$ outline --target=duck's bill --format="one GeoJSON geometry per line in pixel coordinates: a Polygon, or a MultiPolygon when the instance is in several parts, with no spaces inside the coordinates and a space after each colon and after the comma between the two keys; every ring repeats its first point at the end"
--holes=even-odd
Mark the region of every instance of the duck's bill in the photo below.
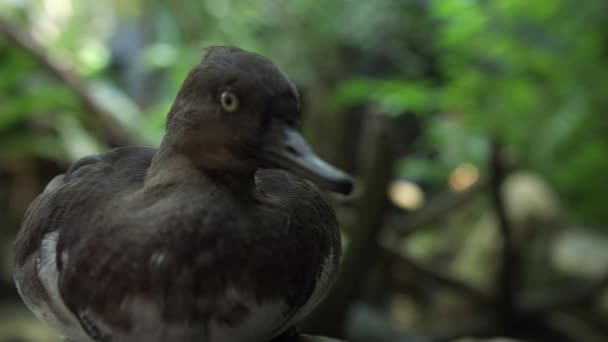
{"type": "Polygon", "coordinates": [[[292,128],[284,128],[281,133],[277,132],[273,142],[268,144],[265,155],[268,162],[274,167],[279,167],[311,181],[320,187],[327,190],[343,194],[349,194],[353,186],[352,178],[347,174],[322,160],[315,154],[299,132],[292,128]]]}

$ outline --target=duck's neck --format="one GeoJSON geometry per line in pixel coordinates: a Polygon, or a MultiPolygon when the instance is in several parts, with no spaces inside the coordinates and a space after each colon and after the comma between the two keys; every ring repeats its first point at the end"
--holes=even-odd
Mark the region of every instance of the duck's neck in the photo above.
{"type": "Polygon", "coordinates": [[[186,155],[178,152],[166,145],[163,144],[153,159],[146,175],[145,184],[145,188],[152,188],[161,186],[169,186],[173,184],[183,184],[193,186],[204,186],[212,183],[240,195],[255,194],[255,168],[219,168],[205,167],[203,163],[198,163],[190,158],[186,155]]]}

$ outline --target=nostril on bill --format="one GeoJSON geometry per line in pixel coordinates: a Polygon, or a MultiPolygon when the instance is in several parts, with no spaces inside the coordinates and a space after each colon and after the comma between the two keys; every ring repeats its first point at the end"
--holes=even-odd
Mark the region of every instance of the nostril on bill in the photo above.
{"type": "Polygon", "coordinates": [[[296,149],[291,146],[290,147],[289,145],[285,147],[285,149],[288,153],[296,156],[300,156],[300,154],[296,149]]]}

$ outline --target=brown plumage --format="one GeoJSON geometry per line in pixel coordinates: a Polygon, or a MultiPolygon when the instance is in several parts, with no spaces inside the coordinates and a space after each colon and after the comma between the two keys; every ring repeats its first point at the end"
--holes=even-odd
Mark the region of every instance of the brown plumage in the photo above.
{"type": "Polygon", "coordinates": [[[297,91],[280,70],[264,57],[232,47],[210,48],[201,63],[192,70],[181,89],[167,118],[167,132],[159,150],[139,147],[120,148],[75,162],[64,175],[58,176],[30,206],[15,245],[16,283],[25,302],[40,319],[47,322],[67,338],[76,341],[204,341],[213,342],[268,341],[289,329],[317,305],[336,274],[340,253],[339,233],[333,210],[302,176],[333,191],[348,192],[351,186],[349,177],[318,159],[299,135],[299,106],[297,91]]]}

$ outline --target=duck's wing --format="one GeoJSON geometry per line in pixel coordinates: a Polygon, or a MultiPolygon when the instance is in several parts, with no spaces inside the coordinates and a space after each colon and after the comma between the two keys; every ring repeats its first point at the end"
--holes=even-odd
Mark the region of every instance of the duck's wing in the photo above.
{"type": "Polygon", "coordinates": [[[318,306],[328,293],[334,281],[337,274],[339,261],[340,257],[339,252],[334,251],[325,257],[318,272],[314,277],[315,281],[313,289],[309,293],[306,300],[300,305],[293,308],[287,314],[282,322],[277,327],[272,334],[273,338],[278,336],[289,329],[294,327],[312,312],[318,306]]]}
{"type": "MultiPolygon", "coordinates": [[[[279,203],[280,211],[273,211],[272,228],[285,228],[291,232],[300,232],[308,248],[299,247],[302,252],[295,264],[285,263],[279,277],[286,286],[256,281],[265,293],[250,293],[247,288],[226,287],[223,277],[213,276],[203,282],[193,274],[206,274],[221,262],[226,274],[234,275],[235,285],[244,278],[238,266],[247,264],[249,256],[236,252],[248,246],[238,245],[243,239],[237,234],[219,234],[217,230],[207,231],[198,225],[205,221],[205,227],[222,227],[222,231],[237,231],[241,227],[229,213],[221,212],[187,216],[184,210],[208,207],[203,203],[194,201],[190,193],[183,193],[184,201],[159,202],[159,206],[145,211],[149,213],[159,210],[173,215],[151,215],[155,220],[144,220],[132,215],[106,225],[100,218],[88,217],[115,201],[117,192],[142,183],[155,150],[131,148],[118,150],[78,161],[63,175],[52,181],[44,192],[30,206],[15,246],[17,270],[15,277],[22,297],[38,317],[75,341],[106,341],[113,337],[121,341],[141,341],[140,336],[150,336],[149,341],[193,340],[194,336],[208,335],[212,341],[249,341],[252,334],[261,334],[259,340],[278,335],[299,321],[319,303],[332,282],[340,255],[339,234],[332,209],[310,185],[291,175],[278,170],[261,172],[260,187],[279,203]],[[120,294],[136,287],[143,290],[152,301],[124,297],[120,294]],[[108,236],[99,238],[99,231],[120,233],[120,240],[108,236]],[[130,224],[139,224],[159,230],[131,229],[130,224]],[[145,242],[132,231],[146,232],[145,242]],[[137,315],[135,326],[122,326],[131,324],[131,315],[137,315]],[[185,318],[167,321],[163,315],[185,318]],[[194,322],[210,322],[205,326],[190,325],[194,322]],[[147,264],[138,265],[135,260],[150,260],[147,264]],[[66,248],[77,244],[85,249],[66,248]],[[96,288],[96,295],[84,290],[96,288]],[[199,252],[214,249],[213,254],[199,252]],[[94,253],[98,246],[103,253],[94,253]],[[274,298],[267,302],[259,298],[274,298]],[[185,204],[182,208],[170,206],[185,204]],[[195,221],[185,221],[188,216],[195,221]],[[192,206],[193,201],[202,205],[192,206]]],[[[245,279],[263,278],[272,283],[273,274],[268,274],[264,264],[251,267],[245,279]]],[[[267,255],[272,246],[256,247],[257,254],[267,255]]],[[[215,198],[207,198],[213,208],[221,207],[215,198]]]]}
{"type": "Polygon", "coordinates": [[[292,305],[279,326],[273,331],[275,337],[299,322],[314,310],[324,298],[331,287],[337,275],[341,253],[340,233],[333,209],[313,185],[283,170],[269,169],[259,171],[256,176],[256,180],[260,189],[270,197],[274,197],[281,202],[284,211],[289,216],[287,229],[291,231],[304,231],[310,234],[307,239],[315,242],[315,251],[302,256],[305,260],[306,266],[295,267],[295,272],[304,272],[297,278],[303,283],[293,285],[302,289],[295,293],[295,298],[291,298],[292,305]]]}
{"type": "Polygon", "coordinates": [[[156,150],[138,147],[122,147],[102,154],[85,157],[74,163],[65,173],[54,178],[28,208],[14,246],[15,264],[15,282],[23,300],[39,319],[46,322],[70,338],[79,341],[88,341],[92,340],[82,330],[78,320],[64,303],[58,289],[58,280],[66,255],[60,255],[58,243],[62,230],[86,228],[80,226],[82,222],[86,222],[85,215],[101,201],[106,200],[122,188],[142,183],[147,169],[156,150]],[[76,215],[79,211],[83,215],[76,215]]]}
{"type": "Polygon", "coordinates": [[[67,223],[78,223],[79,217],[75,217],[76,207],[80,209],[95,208],[99,202],[112,196],[127,187],[142,184],[147,170],[156,150],[151,148],[135,147],[123,147],[114,149],[103,154],[88,156],[79,160],[72,164],[65,174],[57,176],[48,184],[43,193],[34,200],[27,210],[15,244],[15,262],[17,266],[24,264],[27,258],[37,250],[41,249],[41,243],[44,237],[51,232],[59,230],[67,223]]]}

